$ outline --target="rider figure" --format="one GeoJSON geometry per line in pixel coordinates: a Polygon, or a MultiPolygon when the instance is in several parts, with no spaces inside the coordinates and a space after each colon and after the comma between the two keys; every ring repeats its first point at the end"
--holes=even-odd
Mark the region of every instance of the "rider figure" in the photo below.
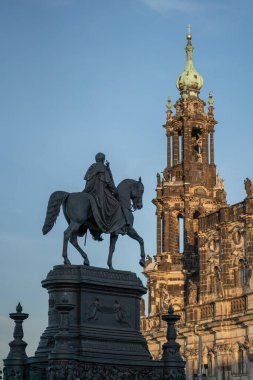
{"type": "Polygon", "coordinates": [[[102,153],[97,153],[95,157],[96,162],[90,166],[85,175],[83,180],[86,180],[86,184],[84,192],[91,194],[95,201],[99,214],[99,221],[101,217],[101,225],[98,225],[100,231],[92,231],[93,238],[100,241],[103,240],[101,236],[101,232],[107,232],[107,229],[110,229],[110,221],[115,209],[119,207],[119,201],[118,191],[115,186],[110,168],[108,161],[105,165],[105,155],[102,153]]]}
{"type": "Polygon", "coordinates": [[[98,201],[100,197],[99,191],[101,183],[102,182],[103,187],[107,187],[116,198],[118,193],[118,192],[115,186],[110,168],[109,167],[109,163],[104,164],[105,160],[105,155],[102,153],[97,153],[95,157],[96,163],[92,164],[87,171],[83,179],[86,180],[86,185],[84,191],[98,197],[98,201]]]}

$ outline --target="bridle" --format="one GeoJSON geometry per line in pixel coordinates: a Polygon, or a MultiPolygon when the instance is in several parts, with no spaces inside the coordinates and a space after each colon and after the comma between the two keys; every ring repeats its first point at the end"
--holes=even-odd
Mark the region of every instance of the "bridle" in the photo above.
{"type": "Polygon", "coordinates": [[[141,182],[140,181],[132,185],[131,192],[131,206],[130,210],[131,212],[135,212],[138,208],[137,208],[135,200],[138,199],[142,199],[142,195],[143,193],[142,188],[143,186],[141,182]]]}

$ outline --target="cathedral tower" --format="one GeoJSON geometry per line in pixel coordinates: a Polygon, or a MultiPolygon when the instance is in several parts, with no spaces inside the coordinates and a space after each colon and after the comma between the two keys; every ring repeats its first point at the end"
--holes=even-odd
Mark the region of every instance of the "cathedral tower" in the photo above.
{"type": "Polygon", "coordinates": [[[179,339],[184,357],[187,361],[187,378],[191,379],[204,377],[211,380],[230,379],[253,379],[253,185],[249,178],[245,179],[246,198],[241,202],[231,206],[227,205],[223,181],[217,173],[214,157],[214,133],[216,122],[214,115],[214,100],[210,91],[207,105],[200,95],[200,91],[203,85],[203,77],[194,69],[192,38],[190,31],[187,35],[186,56],[186,66],[175,83],[180,94],[173,111],[170,97],[167,104],[167,117],[165,126],[167,141],[167,164],[162,176],[158,172],[157,179],[156,198],[152,201],[156,207],[157,227],[157,250],[153,260],[148,256],[144,270],[148,281],[149,297],[148,317],[142,316],[142,329],[148,342],[149,348],[154,357],[160,357],[165,337],[165,327],[161,318],[171,304],[181,316],[179,327],[179,339]]]}
{"type": "MultiPolygon", "coordinates": [[[[192,36],[188,32],[186,50],[186,65],[183,71],[179,76],[176,83],[180,96],[175,105],[175,114],[172,110],[171,98],[168,99],[166,124],[164,126],[167,138],[167,165],[163,172],[163,178],[157,173],[157,195],[153,202],[156,206],[157,224],[157,253],[155,259],[155,264],[146,267],[146,275],[151,283],[156,282],[156,287],[163,288],[163,283],[158,285],[153,275],[153,266],[158,265],[160,274],[164,268],[165,277],[171,276],[175,269],[175,277],[172,282],[171,288],[179,303],[180,310],[187,301],[187,296],[188,283],[195,287],[198,294],[199,268],[198,241],[198,229],[199,217],[216,210],[226,205],[226,196],[223,186],[223,182],[216,173],[216,167],[214,161],[214,128],[217,123],[214,117],[213,96],[209,93],[208,107],[205,111],[206,103],[198,96],[203,85],[203,78],[195,69],[193,63],[193,55],[192,36]]],[[[157,301],[162,304],[161,290],[157,288],[158,294],[154,294],[155,306],[150,301],[150,311],[157,312],[157,301]]],[[[171,298],[169,293],[166,298],[171,298]]],[[[157,292],[153,289],[153,294],[157,292]]]]}

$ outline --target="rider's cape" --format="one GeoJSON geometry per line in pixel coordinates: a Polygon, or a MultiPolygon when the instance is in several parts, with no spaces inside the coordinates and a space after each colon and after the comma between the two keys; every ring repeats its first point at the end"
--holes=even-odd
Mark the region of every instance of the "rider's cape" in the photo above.
{"type": "Polygon", "coordinates": [[[90,199],[93,216],[98,227],[101,232],[114,233],[123,233],[123,228],[127,223],[125,216],[122,210],[120,202],[115,198],[112,192],[116,190],[111,174],[106,166],[101,161],[90,166],[84,178],[87,182],[84,191],[90,194],[90,199]]]}

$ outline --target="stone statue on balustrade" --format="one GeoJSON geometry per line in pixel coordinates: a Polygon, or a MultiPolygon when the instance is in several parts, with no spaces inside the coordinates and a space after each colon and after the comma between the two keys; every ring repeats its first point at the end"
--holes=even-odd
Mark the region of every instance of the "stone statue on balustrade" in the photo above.
{"type": "Polygon", "coordinates": [[[251,180],[247,177],[244,181],[245,190],[247,195],[247,198],[249,198],[253,197],[253,185],[251,180]]]}

